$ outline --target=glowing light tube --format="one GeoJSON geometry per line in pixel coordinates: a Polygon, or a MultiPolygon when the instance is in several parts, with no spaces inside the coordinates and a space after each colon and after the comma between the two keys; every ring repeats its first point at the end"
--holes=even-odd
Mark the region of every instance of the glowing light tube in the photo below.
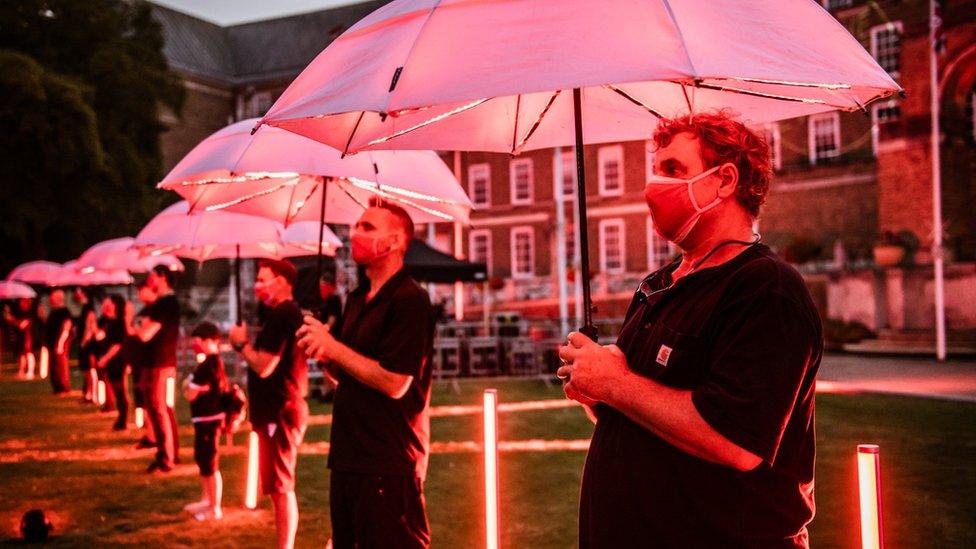
{"type": "Polygon", "coordinates": [[[166,377],[166,405],[170,408],[175,408],[175,377],[166,377]]]}
{"type": "Polygon", "coordinates": [[[41,379],[45,379],[48,377],[49,365],[49,352],[47,347],[43,346],[40,350],[39,369],[39,376],[41,379]]]}
{"type": "Polygon", "coordinates": [[[144,427],[144,411],[142,407],[135,407],[135,423],[136,427],[140,429],[144,427]]]}
{"type": "Polygon", "coordinates": [[[97,371],[92,367],[89,371],[89,379],[90,379],[88,391],[88,396],[92,402],[98,404],[97,399],[97,384],[98,386],[97,371]]]}
{"type": "Polygon", "coordinates": [[[862,549],[883,549],[884,545],[881,494],[880,462],[879,446],[871,444],[862,444],[857,447],[858,478],[859,490],[862,549]]]}
{"type": "Polygon", "coordinates": [[[104,380],[97,380],[97,404],[102,407],[106,401],[106,388],[104,380]]]}
{"type": "Polygon", "coordinates": [[[486,536],[486,549],[495,549],[499,547],[498,487],[497,434],[497,392],[493,389],[484,390],[483,399],[484,466],[485,472],[486,536]]]}
{"type": "Polygon", "coordinates": [[[249,436],[248,453],[248,460],[246,481],[245,502],[246,509],[255,509],[257,505],[258,471],[258,455],[259,449],[257,432],[251,431],[249,436]]]}

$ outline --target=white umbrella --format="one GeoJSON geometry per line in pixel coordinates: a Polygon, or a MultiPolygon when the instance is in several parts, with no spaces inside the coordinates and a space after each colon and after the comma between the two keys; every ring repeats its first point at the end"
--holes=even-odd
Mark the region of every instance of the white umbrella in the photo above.
{"type": "Polygon", "coordinates": [[[605,0],[598,2],[579,0],[486,1],[480,0],[395,0],[375,11],[341,35],[289,86],[261,121],[321,141],[347,153],[378,149],[482,150],[512,153],[576,143],[579,197],[585,333],[595,337],[590,301],[583,144],[648,139],[660,118],[727,107],[756,123],[834,110],[864,110],[873,101],[898,93],[901,89],[837,20],[812,0],[605,0]]]}
{"type": "Polygon", "coordinates": [[[129,272],[123,269],[118,269],[107,271],[102,270],[82,269],[76,259],[65,263],[50,279],[46,285],[54,287],[76,286],[119,285],[128,285],[133,283],[133,279],[129,272]]]}
{"type": "Polygon", "coordinates": [[[0,300],[28,298],[36,298],[36,292],[30,287],[22,283],[14,281],[0,281],[0,300]]]}
{"type": "Polygon", "coordinates": [[[177,257],[165,254],[148,257],[142,257],[137,249],[132,248],[135,240],[132,236],[107,240],[93,245],[80,255],[77,261],[78,268],[83,272],[124,270],[133,273],[142,273],[147,272],[158,265],[163,265],[173,271],[183,271],[184,267],[177,257]]]}
{"type": "Polygon", "coordinates": [[[13,269],[8,275],[6,280],[32,284],[47,285],[51,278],[61,271],[62,264],[47,261],[33,261],[19,265],[13,269]]]}

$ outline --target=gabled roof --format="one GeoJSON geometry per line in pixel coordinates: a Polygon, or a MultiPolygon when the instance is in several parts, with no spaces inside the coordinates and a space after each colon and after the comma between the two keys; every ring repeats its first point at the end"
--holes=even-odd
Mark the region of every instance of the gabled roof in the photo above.
{"type": "Polygon", "coordinates": [[[165,38],[164,52],[173,69],[186,74],[213,80],[231,86],[246,85],[293,78],[333,40],[353,24],[384,4],[389,0],[374,0],[368,2],[275,19],[223,27],[159,5],[153,5],[154,16],[162,25],[165,38]]]}

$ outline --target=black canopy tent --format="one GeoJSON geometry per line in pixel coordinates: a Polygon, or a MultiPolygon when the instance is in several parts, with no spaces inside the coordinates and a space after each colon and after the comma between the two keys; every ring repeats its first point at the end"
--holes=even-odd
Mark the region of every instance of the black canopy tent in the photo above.
{"type": "Polygon", "coordinates": [[[434,249],[421,240],[413,239],[408,248],[405,258],[405,266],[410,275],[416,280],[422,282],[442,283],[467,282],[481,282],[487,280],[487,265],[460,260],[434,249]]]}

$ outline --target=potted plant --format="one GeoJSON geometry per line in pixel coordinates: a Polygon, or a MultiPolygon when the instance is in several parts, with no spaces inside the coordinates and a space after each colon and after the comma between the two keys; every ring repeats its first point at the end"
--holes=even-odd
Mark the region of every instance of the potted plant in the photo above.
{"type": "Polygon", "coordinates": [[[874,263],[880,267],[889,268],[900,266],[906,266],[912,263],[915,251],[919,248],[919,238],[911,230],[902,230],[897,232],[885,230],[873,249],[874,263]]]}

